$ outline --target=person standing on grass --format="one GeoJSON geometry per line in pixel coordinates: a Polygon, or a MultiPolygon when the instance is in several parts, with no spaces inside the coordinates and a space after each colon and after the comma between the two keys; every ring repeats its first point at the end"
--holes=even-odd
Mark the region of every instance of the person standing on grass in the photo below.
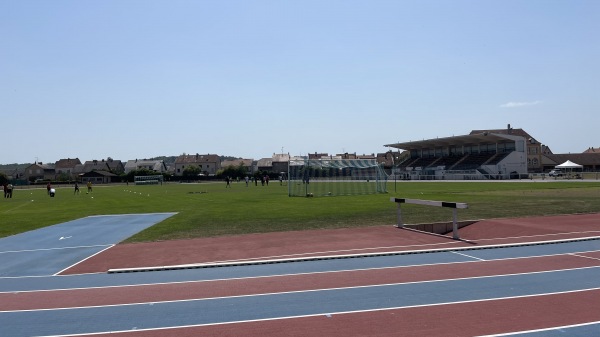
{"type": "Polygon", "coordinates": [[[88,193],[92,192],[92,185],[91,181],[88,181],[87,184],[87,192],[88,190],[87,194],[88,193]]]}
{"type": "Polygon", "coordinates": [[[49,195],[50,194],[51,184],[52,183],[48,182],[47,187],[47,194],[49,195]]]}
{"type": "Polygon", "coordinates": [[[7,198],[12,198],[13,190],[14,187],[13,186],[10,182],[7,187],[7,198]]]}
{"type": "Polygon", "coordinates": [[[74,190],[74,194],[79,194],[80,192],[78,185],[78,184],[79,183],[75,182],[74,190]]]}
{"type": "Polygon", "coordinates": [[[8,190],[8,186],[5,182],[3,185],[4,194],[4,198],[7,198],[8,190]]]}
{"type": "Polygon", "coordinates": [[[226,188],[229,188],[230,186],[230,180],[231,180],[229,176],[228,176],[225,178],[226,182],[226,188]]]}

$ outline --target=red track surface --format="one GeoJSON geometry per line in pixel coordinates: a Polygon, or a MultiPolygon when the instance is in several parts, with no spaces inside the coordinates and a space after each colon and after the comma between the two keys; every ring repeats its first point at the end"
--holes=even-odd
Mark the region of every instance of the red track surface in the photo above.
{"type": "MultiPolygon", "coordinates": [[[[600,235],[600,214],[483,221],[460,230],[462,237],[472,242],[455,241],[448,238],[397,229],[391,226],[359,229],[315,231],[238,236],[169,242],[118,245],[72,268],[68,273],[101,272],[114,268],[172,265],[229,260],[238,260],[287,256],[291,257],[393,251],[417,250],[552,240],[600,235]]],[[[600,321],[600,289],[571,293],[375,311],[295,318],[146,331],[124,332],[117,335],[130,337],[149,336],[335,336],[471,336],[529,330],[600,321]]],[[[141,303],[333,288],[488,276],[596,266],[600,265],[600,252],[493,261],[486,261],[298,275],[121,287],[0,294],[0,310],[19,310],[141,303]]]]}
{"type": "Polygon", "coordinates": [[[491,220],[481,221],[459,230],[461,237],[471,243],[453,240],[449,238],[401,230],[391,226],[383,226],[352,229],[318,230],[244,235],[146,243],[124,244],[118,245],[67,270],[62,274],[72,274],[104,272],[110,269],[177,265],[220,261],[347,254],[453,248],[554,240],[592,236],[600,236],[600,213],[570,216],[535,217],[527,218],[491,220]]]}

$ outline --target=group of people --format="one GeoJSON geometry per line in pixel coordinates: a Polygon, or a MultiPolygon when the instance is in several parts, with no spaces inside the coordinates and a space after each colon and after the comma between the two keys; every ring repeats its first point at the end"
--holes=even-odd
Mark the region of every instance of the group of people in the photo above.
{"type": "MultiPolygon", "coordinates": [[[[12,198],[14,186],[10,183],[3,183],[4,198],[12,198]]],[[[51,183],[48,183],[46,187],[47,188],[47,192],[49,196],[54,196],[55,191],[52,187],[51,183]]],[[[77,182],[76,181],[74,188],[74,194],[79,194],[80,192],[79,187],[77,182]]],[[[87,187],[88,193],[92,192],[92,183],[88,181],[87,183],[87,187]]]]}
{"type": "MultiPolygon", "coordinates": [[[[75,182],[74,189],[74,194],[79,194],[80,192],[80,190],[77,182],[75,182]]],[[[92,191],[92,185],[91,181],[88,181],[87,184],[87,193],[93,192],[92,191]]]]}
{"type": "Polygon", "coordinates": [[[5,198],[12,198],[13,190],[14,188],[12,184],[10,183],[5,183],[4,185],[3,183],[4,197],[5,198]]]}
{"type": "MultiPolygon", "coordinates": [[[[269,181],[270,179],[268,175],[266,175],[260,177],[261,185],[263,186],[267,185],[268,187],[269,181]]],[[[233,180],[231,177],[227,176],[225,179],[226,184],[226,188],[232,187],[231,186],[231,184],[233,180]]],[[[244,179],[246,184],[246,188],[249,184],[250,179],[247,175],[244,179]]],[[[252,179],[254,182],[256,187],[258,184],[259,178],[253,177],[252,179]]],[[[282,183],[282,181],[280,178],[280,183],[282,183]]],[[[239,178],[237,180],[239,183],[239,178]]]]}

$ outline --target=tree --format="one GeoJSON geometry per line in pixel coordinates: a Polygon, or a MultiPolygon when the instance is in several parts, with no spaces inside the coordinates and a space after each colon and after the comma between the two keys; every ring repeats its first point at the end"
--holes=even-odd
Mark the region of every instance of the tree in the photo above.
{"type": "Polygon", "coordinates": [[[182,175],[186,177],[197,177],[201,172],[201,170],[199,166],[187,166],[183,171],[182,175]]]}
{"type": "Polygon", "coordinates": [[[220,170],[218,175],[223,177],[238,178],[244,178],[247,174],[247,168],[242,164],[244,163],[241,163],[237,166],[230,165],[221,170],[220,170]]]}
{"type": "Polygon", "coordinates": [[[134,181],[134,177],[137,176],[144,176],[160,174],[152,170],[150,170],[146,168],[138,168],[140,169],[133,170],[124,175],[126,176],[125,177],[126,181],[134,181]]]}

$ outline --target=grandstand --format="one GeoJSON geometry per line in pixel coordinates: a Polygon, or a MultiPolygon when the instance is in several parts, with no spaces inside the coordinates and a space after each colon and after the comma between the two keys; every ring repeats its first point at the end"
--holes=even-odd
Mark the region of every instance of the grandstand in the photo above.
{"type": "Polygon", "coordinates": [[[467,135],[391,144],[384,146],[409,151],[410,155],[402,162],[396,165],[393,172],[398,178],[408,180],[441,180],[502,179],[519,178],[527,175],[526,138],[517,135],[483,132],[481,133],[467,135]]]}

